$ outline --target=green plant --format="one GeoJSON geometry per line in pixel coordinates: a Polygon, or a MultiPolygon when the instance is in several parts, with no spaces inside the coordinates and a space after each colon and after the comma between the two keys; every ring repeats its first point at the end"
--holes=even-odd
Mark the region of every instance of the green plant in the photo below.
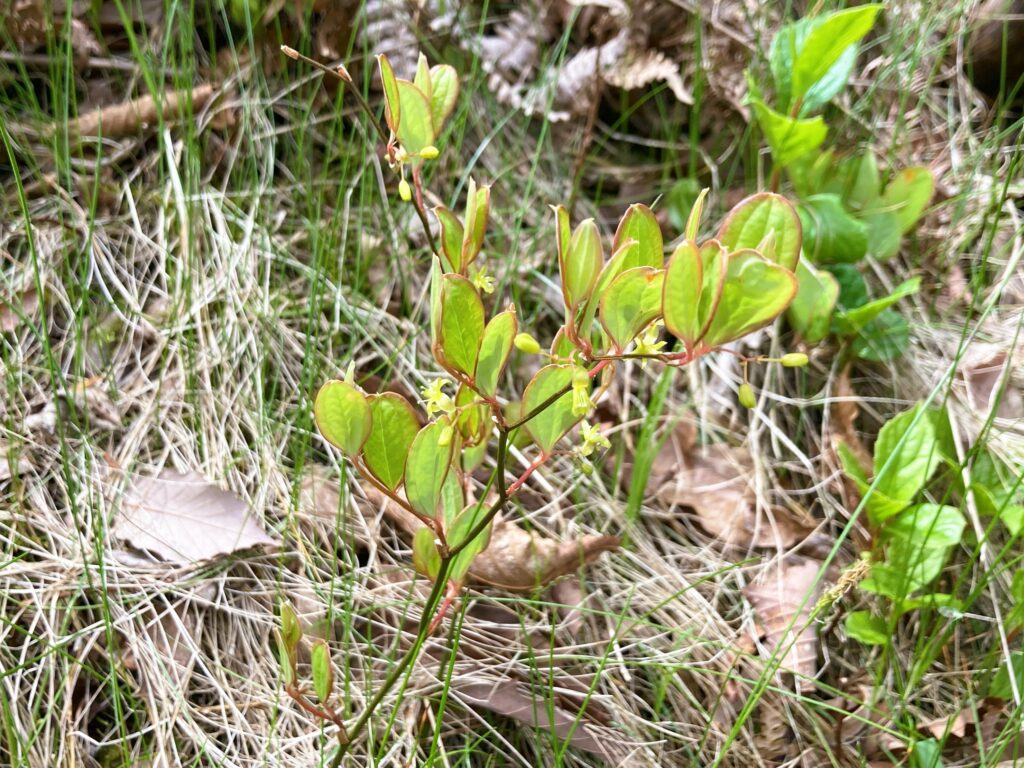
{"type": "MultiPolygon", "coordinates": [[[[302,636],[289,610],[283,610],[279,644],[286,690],[302,707],[338,725],[339,760],[388,691],[395,685],[462,590],[474,558],[487,547],[493,521],[537,469],[555,455],[571,455],[585,473],[593,470],[588,457],[610,442],[586,420],[611,381],[617,361],[633,358],[681,367],[773,322],[789,305],[797,289],[795,268],[801,248],[801,222],[792,204],[778,194],[764,193],[747,198],[730,211],[713,240],[697,240],[705,193],[700,195],[687,220],[685,239],[665,261],[662,231],[649,207],[630,205],[619,223],[608,260],[598,225],[589,219],[572,228],[568,209],[556,206],[553,250],[557,257],[565,319],[545,354],[534,336],[524,330],[514,305],[489,313],[487,296],[495,287],[479,262],[490,212],[490,189],[470,182],[463,219],[442,206],[434,209],[441,233],[431,258],[429,320],[432,356],[446,375],[422,390],[423,411],[398,393],[366,394],[357,383],[352,364],[343,380],[328,381],[318,392],[314,408],[318,429],[376,489],[424,523],[412,542],[414,568],[433,583],[412,649],[397,663],[354,724],[347,728],[327,706],[331,691],[322,650],[313,656],[313,679],[319,704],[313,703],[297,682],[296,650],[302,636]],[[510,364],[516,355],[545,355],[546,363],[523,385],[510,364]],[[507,460],[512,443],[533,454],[530,465],[511,480],[507,460]],[[482,489],[473,482],[473,472],[492,460],[488,483],[482,489]],[[660,335],[662,326],[681,343],[678,349],[660,335]],[[578,425],[574,447],[561,447],[578,425]]],[[[429,67],[422,57],[414,82],[396,78],[386,57],[378,57],[384,89],[387,157],[400,178],[399,197],[412,203],[425,221],[422,163],[438,155],[435,146],[459,85],[451,68],[429,67]]],[[[777,360],[785,365],[805,365],[807,356],[796,353],[777,360]]]]}
{"type": "Polygon", "coordinates": [[[1021,498],[1021,478],[986,450],[979,450],[970,467],[971,488],[965,490],[954,451],[949,445],[945,412],[919,404],[888,421],[880,430],[874,451],[872,469],[863,466],[846,444],[839,445],[839,455],[845,472],[863,496],[868,526],[873,536],[872,568],[860,588],[886,599],[891,609],[887,618],[859,610],[848,615],[845,624],[849,635],[869,645],[889,645],[892,625],[904,614],[922,607],[940,607],[952,612],[960,609],[957,596],[928,590],[947,564],[952,550],[965,536],[965,517],[956,505],[932,503],[922,499],[922,494],[932,481],[938,481],[937,470],[944,464],[951,469],[948,495],[964,503],[971,492],[982,515],[1002,522],[1014,537],[1020,535],[1024,514],[1021,498]]]}
{"type": "Polygon", "coordinates": [[[868,256],[887,260],[898,253],[902,237],[913,229],[932,197],[935,179],[926,167],[905,168],[883,185],[877,161],[870,146],[858,154],[840,156],[832,149],[821,150],[830,128],[819,113],[845,86],[855,63],[860,42],[872,27],[882,6],[871,4],[799,20],[782,28],[771,43],[768,59],[775,99],[770,105],[756,83],[748,76],[753,113],[769,147],[773,162],[772,189],[778,189],[784,171],[798,200],[797,207],[803,228],[804,252],[796,271],[800,288],[787,314],[790,325],[809,343],[817,343],[831,333],[843,341],[854,356],[870,360],[886,360],[899,356],[906,347],[909,330],[905,320],[890,308],[896,301],[919,290],[919,280],[907,280],[887,296],[872,301],[862,274],[855,265],[868,256]]]}

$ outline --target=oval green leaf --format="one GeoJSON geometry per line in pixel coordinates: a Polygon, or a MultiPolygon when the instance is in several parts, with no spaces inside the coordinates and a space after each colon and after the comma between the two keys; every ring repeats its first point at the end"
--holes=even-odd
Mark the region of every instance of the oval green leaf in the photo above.
{"type": "Polygon", "coordinates": [[[476,259],[482,249],[489,215],[490,190],[488,186],[477,187],[472,178],[469,183],[461,259],[463,271],[476,259]]]}
{"type": "Polygon", "coordinates": [[[432,88],[430,101],[432,122],[435,135],[439,135],[445,122],[452,112],[459,94],[459,80],[456,70],[451,65],[436,65],[430,69],[432,88]]]}
{"type": "Polygon", "coordinates": [[[487,324],[482,337],[475,375],[475,380],[478,391],[490,397],[495,395],[499,378],[509,358],[518,329],[516,315],[513,310],[508,310],[497,315],[487,324]]]}
{"type": "Polygon", "coordinates": [[[934,176],[928,168],[919,166],[907,168],[898,173],[886,187],[882,196],[883,205],[894,212],[900,224],[901,233],[905,233],[912,229],[928,206],[934,191],[934,176]]]}
{"type": "Polygon", "coordinates": [[[550,453],[555,444],[581,419],[572,413],[572,394],[569,389],[572,382],[574,366],[570,365],[553,364],[544,367],[536,374],[526,387],[522,401],[521,412],[524,417],[531,413],[559,392],[564,390],[565,394],[559,397],[544,410],[532,418],[523,426],[545,454],[550,453]]]}
{"type": "Polygon", "coordinates": [[[413,509],[425,517],[433,518],[437,513],[444,484],[450,469],[455,445],[454,438],[450,439],[447,445],[440,445],[440,439],[443,432],[452,426],[448,417],[442,417],[422,428],[413,440],[406,460],[404,481],[406,497],[413,509]]]}
{"type": "Polygon", "coordinates": [[[645,266],[660,269],[664,266],[664,252],[663,237],[657,219],[649,207],[641,204],[633,204],[624,214],[615,233],[612,251],[617,252],[626,242],[633,241],[637,244],[636,249],[630,251],[630,258],[621,265],[619,273],[637,267],[645,266]]]}
{"type": "Polygon", "coordinates": [[[748,248],[756,250],[774,232],[774,250],[762,254],[765,258],[790,270],[795,269],[799,257],[802,241],[802,229],[800,219],[794,207],[785,197],[772,193],[758,193],[745,199],[730,211],[722,225],[717,238],[730,252],[748,248]]]}
{"type": "Polygon", "coordinates": [[[839,284],[835,277],[827,271],[816,269],[802,258],[797,266],[798,291],[787,311],[787,317],[791,326],[804,341],[812,344],[817,343],[826,337],[829,331],[839,294],[839,284]]]}
{"type": "Polygon", "coordinates": [[[662,297],[665,271],[648,266],[642,266],[624,271],[611,284],[600,300],[600,320],[619,353],[652,321],[661,314],[662,297]]]}
{"type": "Polygon", "coordinates": [[[413,157],[412,162],[417,162],[416,158],[422,149],[435,143],[429,103],[423,92],[410,82],[405,80],[397,80],[397,86],[401,117],[396,132],[400,145],[413,157]]]}
{"type": "Polygon", "coordinates": [[[828,129],[822,117],[818,116],[804,119],[794,118],[775,111],[759,99],[752,99],[755,115],[771,151],[776,166],[785,167],[818,149],[826,137],[828,129]]]}
{"type": "Polygon", "coordinates": [[[464,273],[462,261],[462,246],[464,235],[463,227],[457,216],[444,206],[436,206],[434,212],[440,225],[441,234],[440,239],[442,254],[445,260],[443,267],[447,272],[464,273]]]}
{"type": "Polygon", "coordinates": [[[321,638],[314,641],[311,648],[311,668],[314,690],[320,702],[327,702],[333,691],[333,670],[329,648],[325,640],[321,638]]]}
{"type": "Polygon", "coordinates": [[[769,324],[788,307],[797,290],[797,280],[792,272],[764,258],[755,251],[741,250],[730,255],[725,283],[720,301],[702,342],[710,347],[719,346],[742,337],[769,324]]]}
{"type": "Polygon", "coordinates": [[[419,421],[411,405],[401,396],[395,393],[387,392],[368,397],[372,415],[372,426],[370,434],[363,447],[363,457],[367,468],[373,476],[391,491],[396,490],[403,480],[406,459],[413,441],[420,429],[419,421]]]}
{"type": "MultiPolygon", "coordinates": [[[[486,516],[488,509],[481,501],[467,507],[457,515],[446,532],[447,542],[450,548],[461,546],[467,541],[475,528],[486,516]]],[[[489,523],[480,533],[473,537],[469,543],[453,560],[450,567],[448,578],[457,584],[462,584],[476,556],[486,549],[489,543],[493,524],[489,523]]]]}
{"type": "Polygon", "coordinates": [[[441,562],[440,555],[435,544],[435,533],[427,527],[420,527],[414,535],[412,544],[413,566],[417,572],[434,582],[440,570],[441,562]]]}
{"type": "Polygon", "coordinates": [[[366,396],[354,386],[339,380],[332,380],[325,383],[318,392],[314,404],[314,415],[319,430],[325,439],[340,449],[346,456],[353,457],[359,454],[371,431],[371,411],[366,396]]]}
{"type": "Polygon", "coordinates": [[[474,374],[485,325],[484,309],[477,290],[469,280],[457,274],[447,274],[442,277],[440,330],[439,337],[439,362],[468,377],[474,374]]]}
{"type": "Polygon", "coordinates": [[[700,251],[692,241],[687,240],[678,246],[672,254],[667,265],[663,285],[663,315],[666,327],[669,332],[684,342],[687,349],[692,350],[700,339],[702,326],[699,316],[699,303],[703,281],[703,271],[700,251]]]}
{"type": "Polygon", "coordinates": [[[866,224],[853,216],[845,209],[838,194],[823,194],[809,197],[800,205],[799,213],[804,233],[804,252],[816,263],[855,263],[864,258],[868,249],[868,228],[866,224]]]}
{"type": "Polygon", "coordinates": [[[573,234],[564,257],[560,259],[560,267],[564,300],[567,308],[576,308],[586,301],[595,287],[603,262],[603,255],[600,234],[594,219],[587,219],[580,224],[573,234]]]}
{"type": "Polygon", "coordinates": [[[380,53],[377,58],[385,99],[385,120],[390,130],[397,136],[401,115],[401,105],[397,81],[394,71],[386,55],[380,53]]]}

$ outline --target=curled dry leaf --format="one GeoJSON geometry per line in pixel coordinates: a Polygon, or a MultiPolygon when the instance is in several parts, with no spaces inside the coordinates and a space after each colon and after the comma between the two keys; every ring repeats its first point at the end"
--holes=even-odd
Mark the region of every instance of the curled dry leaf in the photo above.
{"type": "Polygon", "coordinates": [[[113,536],[137,549],[147,551],[170,563],[187,564],[208,560],[255,547],[271,547],[279,545],[279,540],[266,534],[257,522],[247,504],[232,494],[215,486],[198,473],[181,474],[172,470],[163,470],[158,477],[131,477],[119,506],[112,530],[113,536]]]}
{"type": "Polygon", "coordinates": [[[819,587],[815,584],[821,565],[816,559],[790,558],[778,562],[774,568],[768,569],[761,580],[747,586],[742,592],[750,602],[763,628],[765,645],[773,654],[781,650],[780,667],[796,674],[797,690],[806,691],[814,688],[809,679],[817,673],[817,634],[810,615],[819,595],[819,587]]]}
{"type": "Polygon", "coordinates": [[[761,513],[758,509],[752,486],[753,463],[746,448],[719,444],[687,450],[676,441],[669,440],[655,464],[662,480],[656,491],[656,499],[667,506],[679,505],[693,509],[702,527],[725,544],[742,548],[750,546],[788,548],[803,540],[810,531],[787,511],[777,508],[768,513],[761,513]],[[674,470],[665,473],[666,465],[675,458],[674,470]]]}
{"type": "Polygon", "coordinates": [[[1014,378],[1014,371],[1024,370],[1024,355],[1019,354],[1013,355],[997,345],[977,344],[968,349],[957,372],[964,383],[969,404],[980,416],[987,417],[992,412],[998,419],[1017,420],[1024,418],[1024,392],[1014,378]]]}
{"type": "Polygon", "coordinates": [[[579,713],[573,713],[543,696],[541,691],[513,679],[483,680],[470,678],[453,680],[451,686],[452,695],[466,707],[472,709],[483,709],[512,718],[531,727],[551,730],[562,739],[568,738],[571,746],[605,758],[611,764],[620,764],[630,746],[620,732],[593,724],[583,719],[579,713]]]}
{"type": "MultiPolygon", "coordinates": [[[[514,591],[528,591],[548,583],[561,576],[577,571],[580,566],[591,562],[602,553],[616,550],[621,545],[617,536],[588,535],[573,541],[559,542],[525,531],[513,522],[499,518],[494,521],[489,545],[474,561],[469,572],[471,581],[514,591]]],[[[363,493],[374,509],[383,509],[384,515],[410,536],[424,526],[419,520],[372,487],[363,487],[363,493]]]]}
{"type": "Polygon", "coordinates": [[[160,114],[167,121],[174,121],[190,113],[200,111],[213,97],[213,87],[207,83],[194,88],[168,92],[162,95],[160,103],[150,94],[133,100],[101,108],[81,116],[69,124],[69,132],[74,136],[87,137],[102,136],[106,138],[118,138],[134,134],[157,124],[160,114]]]}

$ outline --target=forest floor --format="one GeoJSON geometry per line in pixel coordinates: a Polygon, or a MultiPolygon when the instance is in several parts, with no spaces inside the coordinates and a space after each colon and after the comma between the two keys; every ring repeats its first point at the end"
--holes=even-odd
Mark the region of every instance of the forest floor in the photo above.
{"type": "MultiPolygon", "coordinates": [[[[769,39],[810,4],[674,0],[531,3],[272,3],[70,2],[48,14],[42,1],[21,0],[0,11],[0,758],[13,766],[328,766],[336,731],[285,695],[274,634],[282,601],[294,606],[308,637],[325,637],[332,654],[341,718],[356,720],[411,642],[428,586],[412,569],[409,538],[393,509],[317,433],[312,406],[319,385],[353,366],[364,388],[402,392],[413,400],[441,372],[431,355],[427,315],[431,239],[399,192],[368,118],[338,81],[279,52],[283,42],[325,63],[344,62],[374,110],[383,109],[373,54],[387,52],[400,76],[412,78],[419,50],[459,72],[462,93],[425,178],[427,202],[461,211],[470,178],[493,189],[484,260],[495,283],[494,308],[515,302],[519,318],[547,346],[562,320],[552,205],[567,204],[574,223],[593,216],[608,241],[629,204],[651,205],[669,244],[678,239],[698,189],[710,188],[703,224],[708,236],[738,200],[777,181],[751,114],[746,76],[767,83],[769,39]]],[[[504,524],[530,538],[523,553],[559,546],[570,555],[552,583],[518,590],[471,584],[345,759],[352,766],[1011,766],[1022,760],[1024,395],[1021,118],[981,95],[964,74],[973,3],[890,1],[863,45],[848,86],[826,110],[831,148],[876,159],[884,181],[910,166],[930,169],[936,188],[921,220],[890,259],[869,255],[854,267],[875,297],[916,276],[922,287],[893,304],[895,350],[859,355],[833,334],[807,345],[782,320],[736,347],[751,356],[806,352],[807,368],[739,364],[734,354],[709,354],[684,370],[622,363],[595,417],[612,442],[587,475],[570,456],[557,456],[529,478],[504,524]],[[862,586],[885,542],[836,452],[841,443],[869,461],[882,425],[922,401],[945,433],[941,466],[914,498],[955,508],[965,522],[933,582],[898,605],[862,586]],[[739,406],[736,391],[747,374],[758,395],[754,409],[739,406]]],[[[538,366],[520,355],[506,382],[521,388],[538,366]]],[[[510,455],[518,475],[531,459],[517,448],[510,455]]]]}

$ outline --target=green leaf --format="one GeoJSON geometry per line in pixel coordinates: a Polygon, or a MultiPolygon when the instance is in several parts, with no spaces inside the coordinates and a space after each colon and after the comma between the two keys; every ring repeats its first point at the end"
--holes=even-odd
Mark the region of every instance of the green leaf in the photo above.
{"type": "Polygon", "coordinates": [[[560,261],[560,267],[564,300],[567,308],[578,307],[587,300],[596,284],[603,261],[602,247],[599,232],[593,219],[587,219],[580,224],[574,232],[564,256],[560,261]]]}
{"type": "Polygon", "coordinates": [[[966,523],[963,514],[953,506],[925,503],[909,507],[890,520],[885,529],[886,536],[901,537],[914,546],[922,549],[949,548],[960,543],[966,523]]]}
{"type": "Polygon", "coordinates": [[[869,295],[867,285],[862,275],[856,266],[849,264],[829,264],[823,267],[835,277],[840,287],[840,292],[837,304],[838,308],[848,310],[861,306],[869,301],[869,295]]]}
{"type": "Polygon", "coordinates": [[[891,419],[880,429],[874,450],[875,487],[887,497],[900,502],[907,506],[922,489],[935,471],[939,458],[934,422],[924,410],[923,404],[919,404],[891,419]]]}
{"type": "MultiPolygon", "coordinates": [[[[710,321],[710,317],[701,317],[700,312],[700,299],[704,281],[701,255],[696,245],[688,239],[678,246],[669,259],[663,284],[663,314],[667,330],[683,341],[688,350],[692,350],[703,335],[710,321]]],[[[718,280],[717,291],[720,296],[727,259],[718,257],[718,280]]]]}
{"type": "Polygon", "coordinates": [[[866,611],[854,611],[847,615],[845,622],[845,628],[848,636],[867,645],[878,646],[887,646],[892,639],[885,621],[881,617],[877,617],[866,611]]]}
{"type": "Polygon", "coordinates": [[[435,544],[435,533],[425,526],[417,529],[413,537],[412,550],[414,567],[417,572],[434,582],[440,570],[441,562],[440,555],[435,544]]]}
{"type": "Polygon", "coordinates": [[[785,197],[772,193],[758,193],[743,200],[732,209],[721,226],[717,238],[729,251],[748,249],[758,250],[765,258],[790,270],[795,269],[801,251],[802,231],[800,219],[794,207],[785,197]],[[770,239],[775,243],[773,248],[762,250],[761,245],[770,239]]]}
{"type": "MultiPolygon", "coordinates": [[[[480,502],[466,507],[453,521],[446,533],[448,546],[454,548],[461,545],[468,540],[473,530],[486,516],[488,508],[480,502]]],[[[468,546],[454,558],[450,566],[449,579],[458,584],[462,583],[471,566],[473,561],[478,554],[486,549],[489,543],[493,523],[489,523],[481,532],[473,538],[468,546]]]]}
{"type": "Polygon", "coordinates": [[[701,191],[700,185],[694,178],[685,178],[676,181],[665,195],[666,207],[670,225],[675,231],[680,232],[684,230],[690,213],[701,191]]]}
{"type": "Polygon", "coordinates": [[[439,135],[445,122],[452,112],[459,94],[459,79],[455,68],[449,65],[436,65],[430,69],[432,88],[430,100],[432,122],[435,135],[439,135]]]}
{"type": "Polygon", "coordinates": [[[474,181],[470,179],[468,188],[466,212],[461,261],[463,270],[467,269],[477,257],[482,249],[489,215],[490,187],[486,186],[477,187],[474,181]]]}
{"type": "Polygon", "coordinates": [[[439,339],[439,362],[468,377],[474,376],[485,325],[484,309],[477,290],[469,280],[459,275],[447,274],[442,277],[440,330],[439,339]]]}
{"type": "Polygon", "coordinates": [[[475,375],[476,388],[484,394],[493,397],[496,391],[499,378],[509,358],[518,328],[516,315],[513,310],[508,310],[497,315],[489,322],[484,330],[475,375]]]}
{"type": "Polygon", "coordinates": [[[421,150],[428,146],[432,146],[435,138],[432,125],[429,102],[424,94],[410,82],[405,80],[398,80],[397,85],[401,116],[396,133],[400,144],[411,156],[417,156],[421,150]]]}
{"type": "Polygon", "coordinates": [[[934,738],[929,738],[915,741],[909,751],[910,761],[910,768],[943,768],[942,751],[942,745],[934,738]]]}
{"type": "Polygon", "coordinates": [[[795,275],[787,269],[765,259],[754,251],[742,250],[730,254],[727,274],[720,302],[703,339],[705,345],[715,347],[740,338],[769,324],[788,307],[798,289],[795,275]]]}
{"type": "Polygon", "coordinates": [[[630,251],[631,257],[628,263],[624,263],[620,270],[620,273],[632,268],[644,266],[660,269],[664,266],[663,239],[659,224],[650,208],[641,204],[634,204],[628,208],[620,221],[614,237],[612,251],[616,252],[626,243],[631,240],[636,242],[636,248],[630,251]]]}
{"type": "Polygon", "coordinates": [[[798,209],[803,226],[805,252],[816,263],[831,262],[855,263],[864,258],[868,248],[867,225],[852,216],[844,207],[838,195],[824,194],[806,198],[798,209]]]}
{"type": "Polygon", "coordinates": [[[903,601],[911,594],[930,585],[941,572],[947,562],[949,550],[945,548],[925,548],[919,547],[901,537],[893,537],[886,542],[886,560],[872,567],[869,578],[861,582],[861,588],[866,591],[885,596],[897,601],[903,601]]]}
{"type": "Polygon", "coordinates": [[[858,156],[847,158],[836,165],[831,176],[823,185],[819,192],[839,194],[845,207],[855,210],[863,210],[878,202],[881,192],[881,185],[878,169],[878,165],[873,152],[868,149],[858,156]]]}
{"type": "Polygon", "coordinates": [[[839,284],[831,273],[813,268],[805,259],[801,259],[797,266],[798,291],[787,311],[787,317],[792,328],[807,342],[813,344],[818,343],[828,335],[839,294],[839,284]]]}
{"type": "Polygon", "coordinates": [[[423,53],[419,53],[416,72],[414,78],[413,83],[423,94],[429,102],[432,96],[432,86],[429,68],[426,57],[423,53]]]}
{"type": "Polygon", "coordinates": [[[662,295],[665,271],[647,266],[626,270],[614,280],[600,298],[600,316],[602,325],[619,351],[623,351],[633,338],[661,313],[662,295]]]}
{"type": "Polygon", "coordinates": [[[844,472],[855,484],[862,495],[865,493],[869,485],[869,481],[867,469],[862,466],[856,455],[845,442],[839,441],[837,444],[837,451],[844,472]]]}
{"type": "Polygon", "coordinates": [[[452,426],[450,420],[445,416],[436,421],[428,424],[419,431],[411,444],[405,464],[405,495],[411,507],[422,516],[432,518],[436,516],[441,499],[442,489],[450,469],[455,445],[455,439],[449,440],[447,445],[440,445],[440,440],[443,432],[452,426]]]}
{"type": "Polygon", "coordinates": [[[878,259],[885,260],[892,258],[899,252],[900,245],[902,238],[902,230],[899,216],[893,211],[886,209],[880,199],[876,204],[867,208],[861,215],[861,219],[867,227],[868,237],[868,253],[878,259]]]}
{"type": "Polygon", "coordinates": [[[464,235],[462,224],[454,213],[443,206],[438,206],[433,209],[439,222],[441,231],[440,244],[445,263],[443,265],[445,271],[450,272],[464,274],[465,270],[462,261],[462,247],[464,235]]]}
{"type": "Polygon", "coordinates": [[[325,383],[318,392],[314,404],[314,415],[319,430],[324,437],[350,458],[358,455],[371,431],[371,418],[370,407],[366,397],[355,386],[339,380],[332,380],[325,383]]]}
{"type": "Polygon", "coordinates": [[[798,53],[794,59],[791,77],[792,85],[792,98],[794,102],[803,99],[813,86],[828,75],[833,66],[837,64],[851,46],[856,46],[870,30],[881,8],[878,4],[860,6],[824,15],[818,18],[808,32],[798,53]]]}
{"type": "Polygon", "coordinates": [[[904,169],[892,179],[882,194],[882,205],[890,209],[896,216],[899,222],[901,233],[905,233],[914,227],[931,200],[934,190],[934,178],[929,168],[917,166],[904,169]]]}
{"type": "Polygon", "coordinates": [[[284,647],[290,655],[293,655],[302,637],[302,629],[297,617],[292,607],[286,603],[281,603],[280,610],[281,627],[280,634],[281,640],[284,647]]]}
{"type": "MultiPolygon", "coordinates": [[[[782,28],[772,41],[769,60],[775,86],[777,106],[784,112],[789,111],[793,103],[792,92],[792,78],[793,63],[803,48],[810,32],[821,22],[819,18],[801,20],[782,28]]],[[[825,75],[804,94],[799,114],[806,114],[815,110],[827,103],[845,86],[856,62],[857,45],[850,45],[825,75]]]]}
{"type": "Polygon", "coordinates": [[[411,405],[401,396],[395,393],[386,392],[368,397],[372,415],[372,426],[370,434],[363,448],[364,461],[368,470],[391,491],[395,491],[403,479],[406,459],[413,441],[420,428],[419,421],[411,405]]]}
{"type": "Polygon", "coordinates": [[[769,107],[762,101],[754,99],[752,102],[758,123],[771,150],[774,161],[778,167],[785,167],[794,161],[818,149],[826,137],[828,130],[821,116],[810,118],[793,118],[775,111],[769,107]]]}
{"type": "Polygon", "coordinates": [[[882,362],[896,359],[905,351],[909,344],[909,324],[903,316],[890,309],[883,312],[868,324],[854,340],[851,346],[852,353],[863,360],[882,362]]]}
{"type": "Polygon", "coordinates": [[[1013,688],[1010,681],[1011,670],[1016,682],[1016,688],[1018,692],[1024,689],[1024,651],[1011,651],[1009,663],[1004,660],[992,683],[988,695],[997,698],[1009,701],[1014,698],[1013,688]]]}
{"type": "Polygon", "coordinates": [[[686,239],[696,243],[698,241],[699,229],[705,201],[709,192],[709,188],[704,188],[699,193],[693,205],[686,223],[684,234],[686,239]]]}
{"type": "Polygon", "coordinates": [[[311,668],[314,690],[320,702],[327,702],[333,691],[334,680],[329,647],[324,639],[318,639],[312,643],[311,652],[311,668]]]}
{"type": "Polygon", "coordinates": [[[890,295],[863,305],[843,313],[837,318],[837,332],[845,336],[852,336],[859,332],[880,314],[903,298],[919,291],[921,282],[918,276],[902,282],[890,295]]]}
{"type": "Polygon", "coordinates": [[[544,454],[548,454],[561,437],[565,435],[581,418],[572,413],[572,395],[569,389],[572,382],[574,365],[553,364],[544,367],[536,374],[526,387],[522,401],[522,415],[525,417],[559,392],[565,390],[565,394],[528,422],[524,426],[544,454]]]}
{"type": "Polygon", "coordinates": [[[400,122],[401,112],[400,99],[397,81],[392,67],[387,57],[383,54],[379,54],[377,58],[385,99],[385,120],[390,130],[397,135],[400,122]]]}

